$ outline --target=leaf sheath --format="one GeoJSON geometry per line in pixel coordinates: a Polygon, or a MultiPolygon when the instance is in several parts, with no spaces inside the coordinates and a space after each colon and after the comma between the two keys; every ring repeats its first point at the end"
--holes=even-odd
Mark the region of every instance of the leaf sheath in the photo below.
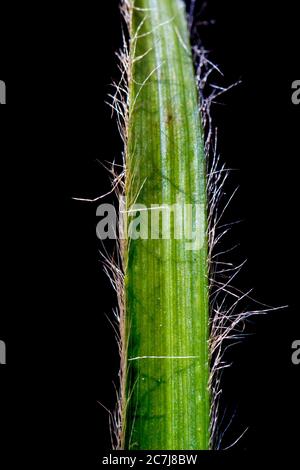
{"type": "MultiPolygon", "coordinates": [[[[129,239],[126,255],[125,287],[126,299],[126,319],[125,330],[127,362],[126,377],[126,406],[124,412],[124,448],[153,450],[209,449],[209,425],[210,397],[208,388],[209,372],[208,342],[209,338],[207,259],[206,166],[197,91],[184,6],[180,0],[135,0],[131,6],[130,48],[131,68],[129,87],[129,108],[128,139],[126,155],[126,187],[127,209],[134,203],[159,206],[172,205],[179,201],[183,204],[198,204],[201,209],[192,226],[201,232],[202,245],[200,249],[187,249],[187,240],[177,239],[173,236],[168,239],[151,239],[151,211],[145,212],[149,216],[148,239],[129,239]]],[[[171,215],[171,230],[176,222],[171,215]]],[[[128,223],[133,218],[129,214],[128,223]]]]}

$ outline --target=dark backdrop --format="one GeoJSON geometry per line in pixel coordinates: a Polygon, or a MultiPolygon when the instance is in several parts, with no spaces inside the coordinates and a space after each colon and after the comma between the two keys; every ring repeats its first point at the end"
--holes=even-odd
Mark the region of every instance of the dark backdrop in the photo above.
{"type": "MultiPolygon", "coordinates": [[[[94,197],[109,190],[108,175],[98,162],[119,160],[122,147],[110,110],[104,103],[112,80],[119,77],[114,54],[121,44],[121,26],[117,0],[101,3],[101,11],[92,6],[81,8],[74,6],[66,12],[57,7],[47,13],[52,20],[47,24],[44,15],[34,34],[22,25],[25,35],[19,33],[17,44],[12,39],[22,21],[22,11],[6,36],[2,32],[1,43],[7,45],[2,52],[0,76],[7,84],[8,107],[1,109],[2,174],[3,254],[3,306],[1,310],[0,339],[6,340],[8,364],[0,369],[2,428],[3,439],[8,443],[17,433],[21,443],[26,441],[29,431],[28,423],[35,423],[33,435],[49,448],[48,456],[59,446],[66,461],[84,453],[86,461],[109,447],[108,414],[98,402],[109,408],[114,407],[114,382],[117,378],[118,360],[114,333],[106,318],[116,304],[114,294],[102,270],[99,251],[101,246],[95,235],[96,205],[73,201],[72,196],[94,197]],[[51,422],[55,424],[53,433],[47,437],[51,422]]],[[[229,193],[238,184],[240,189],[228,212],[228,220],[243,220],[233,231],[228,245],[239,243],[238,259],[248,258],[248,262],[237,282],[239,287],[255,288],[254,296],[262,302],[276,306],[289,305],[285,310],[252,320],[247,329],[249,335],[231,351],[227,358],[233,365],[224,375],[222,412],[227,420],[234,416],[223,442],[224,447],[230,445],[248,427],[247,432],[237,444],[236,450],[295,449],[299,440],[299,367],[291,363],[291,343],[300,337],[298,289],[298,194],[299,118],[300,108],[291,103],[291,83],[299,77],[298,18],[293,0],[278,5],[268,0],[263,3],[209,0],[202,16],[204,20],[215,20],[213,25],[200,27],[204,43],[211,52],[211,58],[225,73],[219,84],[228,85],[240,79],[243,83],[222,97],[222,105],[214,107],[213,116],[219,132],[219,149],[228,167],[236,169],[227,188],[229,193]]],[[[26,452],[34,452],[34,447],[26,446],[26,452]]]]}

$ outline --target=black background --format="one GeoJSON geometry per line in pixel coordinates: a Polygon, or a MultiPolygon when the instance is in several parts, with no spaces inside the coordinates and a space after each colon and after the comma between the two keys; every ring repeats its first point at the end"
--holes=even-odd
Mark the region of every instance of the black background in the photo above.
{"type": "MultiPolygon", "coordinates": [[[[1,456],[7,453],[12,463],[17,456],[35,456],[38,449],[47,448],[43,455],[47,462],[61,449],[60,462],[82,457],[85,462],[109,448],[108,414],[98,401],[111,409],[114,403],[113,381],[117,379],[118,356],[113,331],[106,318],[117,302],[101,267],[100,244],[96,237],[96,205],[76,202],[71,197],[95,197],[110,190],[108,175],[98,161],[120,160],[122,146],[110,110],[104,103],[112,81],[119,77],[114,53],[121,45],[121,24],[117,1],[110,0],[97,9],[93,6],[73,7],[65,11],[55,5],[46,12],[39,12],[41,20],[32,27],[23,21],[22,10],[11,16],[11,28],[1,31],[1,54],[0,79],[6,80],[8,105],[1,108],[1,209],[3,220],[2,304],[0,322],[0,338],[7,342],[7,365],[0,370],[1,456]],[[16,442],[11,453],[9,445],[16,442]]],[[[223,390],[225,418],[235,416],[224,438],[223,447],[230,445],[245,429],[250,428],[234,448],[250,450],[296,449],[299,442],[300,405],[299,380],[300,367],[291,363],[291,343],[300,337],[298,286],[298,188],[299,126],[300,108],[291,103],[291,83],[299,77],[298,13],[294,1],[277,4],[268,0],[263,3],[209,0],[201,18],[215,20],[215,25],[201,26],[200,32],[211,58],[225,74],[217,83],[226,86],[240,79],[243,83],[222,97],[222,104],[214,108],[213,117],[219,132],[219,149],[228,167],[236,169],[226,190],[230,193],[238,183],[240,189],[228,212],[228,220],[243,220],[231,233],[228,246],[239,243],[237,260],[249,259],[237,283],[245,289],[255,287],[254,296],[262,302],[276,306],[288,305],[287,309],[253,320],[248,326],[248,335],[226,358],[233,363],[224,376],[223,390]]]]}

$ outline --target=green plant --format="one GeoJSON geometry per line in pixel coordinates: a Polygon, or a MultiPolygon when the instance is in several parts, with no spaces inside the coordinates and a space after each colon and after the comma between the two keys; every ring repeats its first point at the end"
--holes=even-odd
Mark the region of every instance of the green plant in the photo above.
{"type": "Polygon", "coordinates": [[[105,255],[105,267],[117,292],[119,304],[117,319],[119,326],[118,334],[121,362],[118,406],[115,414],[110,414],[116,440],[114,446],[119,449],[148,450],[203,450],[220,447],[223,432],[218,423],[218,401],[220,394],[220,370],[225,367],[224,352],[240,334],[248,317],[277,309],[269,308],[248,310],[250,296],[232,286],[232,281],[242,267],[223,261],[215,247],[229,229],[228,224],[222,227],[220,221],[235,192],[223,202],[223,188],[229,172],[219,162],[215,134],[211,124],[210,105],[225,89],[216,87],[207,97],[205,85],[212,70],[219,70],[206,58],[206,52],[200,47],[191,48],[184,3],[180,0],[122,0],[122,8],[129,32],[129,43],[124,39],[124,48],[119,55],[121,79],[111,97],[125,149],[122,173],[112,167],[113,184],[120,201],[120,217],[117,259],[105,255]],[[193,61],[195,57],[197,65],[195,74],[193,61]]]}
{"type": "MultiPolygon", "coordinates": [[[[127,200],[127,229],[131,221],[130,211],[133,203],[145,205],[152,213],[162,211],[175,203],[197,206],[199,210],[193,216],[193,228],[200,232],[201,245],[196,249],[188,249],[186,239],[176,239],[173,232],[177,220],[171,219],[171,236],[164,238],[131,239],[123,248],[125,272],[125,285],[123,343],[122,447],[129,449],[208,449],[210,444],[209,340],[208,261],[206,165],[198,97],[184,3],[179,0],[136,0],[126,3],[130,34],[128,113],[126,120],[126,176],[125,193],[127,200]]],[[[191,214],[184,213],[183,231],[191,220],[191,214]]],[[[150,217],[148,229],[150,233],[154,222],[150,217]]]]}

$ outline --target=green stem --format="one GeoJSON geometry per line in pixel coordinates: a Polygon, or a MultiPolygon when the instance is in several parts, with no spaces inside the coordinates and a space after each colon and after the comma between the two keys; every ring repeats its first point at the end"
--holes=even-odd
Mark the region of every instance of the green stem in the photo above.
{"type": "MultiPolygon", "coordinates": [[[[129,87],[130,98],[126,171],[126,194],[128,211],[134,202],[148,206],[169,206],[176,203],[198,205],[200,211],[193,215],[193,230],[197,228],[201,241],[201,247],[192,250],[186,239],[177,239],[173,235],[168,239],[150,239],[153,224],[151,214],[159,211],[154,209],[144,212],[149,217],[148,238],[129,239],[126,257],[125,288],[126,302],[126,321],[125,332],[127,361],[126,378],[126,406],[124,412],[124,448],[129,449],[163,450],[168,449],[209,449],[209,430],[210,396],[208,388],[209,372],[208,341],[209,337],[207,216],[206,209],[206,168],[203,132],[201,126],[197,90],[190,47],[184,3],[179,0],[134,0],[131,11],[131,73],[129,87]]],[[[177,215],[171,217],[171,228],[173,231],[177,219],[177,215]]],[[[183,220],[186,227],[189,219],[187,212],[183,220]]],[[[133,220],[132,214],[128,214],[128,224],[133,220]]]]}

